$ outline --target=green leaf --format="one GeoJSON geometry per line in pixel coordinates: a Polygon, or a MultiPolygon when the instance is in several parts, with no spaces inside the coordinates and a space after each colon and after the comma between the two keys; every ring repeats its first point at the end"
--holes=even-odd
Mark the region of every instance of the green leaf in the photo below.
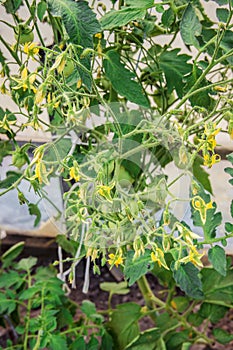
{"type": "Polygon", "coordinates": [[[190,314],[189,314],[187,319],[189,323],[196,327],[198,327],[203,323],[204,319],[197,313],[192,313],[190,314]]]}
{"type": "Polygon", "coordinates": [[[104,282],[100,284],[100,289],[104,291],[106,291],[112,294],[124,295],[129,293],[129,288],[127,288],[128,284],[128,283],[124,281],[119,283],[111,282],[104,282]]]}
{"type": "Polygon", "coordinates": [[[226,222],[225,225],[225,230],[229,233],[233,233],[233,224],[229,223],[231,222],[226,222]]]}
{"type": "Polygon", "coordinates": [[[24,282],[24,276],[13,270],[8,271],[10,272],[3,272],[0,276],[0,288],[5,288],[7,289],[11,287],[12,286],[14,286],[15,289],[19,288],[24,282]]]}
{"type": "Polygon", "coordinates": [[[197,48],[199,48],[199,43],[196,37],[200,35],[202,30],[202,26],[197,15],[196,14],[195,10],[191,4],[189,3],[184,12],[181,21],[180,26],[180,30],[181,36],[183,40],[186,45],[192,45],[197,48]]]}
{"type": "Polygon", "coordinates": [[[41,217],[41,213],[37,205],[33,203],[30,203],[28,206],[29,211],[30,215],[35,215],[36,217],[34,223],[34,227],[35,227],[40,223],[41,217]]]}
{"type": "Polygon", "coordinates": [[[181,350],[190,350],[192,345],[192,343],[188,342],[186,342],[182,344],[182,346],[181,350]]]}
{"type": "Polygon", "coordinates": [[[93,47],[93,35],[101,31],[101,28],[99,24],[93,11],[91,10],[86,1],[78,1],[78,2],[70,0],[48,0],[48,8],[51,14],[56,17],[60,17],[64,24],[66,30],[69,37],[69,41],[77,45],[80,45],[84,48],[93,47]]]}
{"type": "Polygon", "coordinates": [[[19,300],[26,300],[30,299],[35,296],[38,292],[41,292],[41,286],[33,286],[23,291],[19,296],[19,300]]]}
{"type": "Polygon", "coordinates": [[[111,81],[113,88],[121,95],[125,97],[130,101],[145,107],[149,107],[149,103],[147,97],[143,94],[143,90],[140,84],[133,80],[136,76],[134,73],[127,69],[125,67],[120,61],[120,56],[115,50],[111,50],[107,52],[108,59],[104,59],[104,67],[107,78],[111,81]]]}
{"type": "Polygon", "coordinates": [[[152,270],[154,265],[151,261],[151,255],[150,257],[151,252],[148,248],[146,251],[145,249],[145,254],[137,258],[137,259],[133,260],[134,252],[135,251],[128,251],[126,257],[124,272],[125,277],[130,280],[129,281],[129,286],[133,285],[139,278],[147,273],[147,272],[152,270]]]}
{"type": "Polygon", "coordinates": [[[96,338],[92,333],[91,338],[87,345],[87,349],[90,350],[98,350],[99,348],[99,343],[97,338],[96,338]]]}
{"type": "Polygon", "coordinates": [[[3,4],[6,9],[6,12],[12,14],[16,14],[14,13],[18,10],[22,3],[22,0],[6,0],[3,4]]]}
{"type": "Polygon", "coordinates": [[[121,350],[125,349],[125,347],[139,335],[139,330],[138,321],[141,316],[141,306],[135,303],[126,303],[118,305],[116,309],[112,312],[111,317],[111,321],[107,325],[111,331],[111,335],[113,336],[116,349],[121,350]]]}
{"type": "Polygon", "coordinates": [[[125,349],[130,350],[153,350],[157,349],[156,344],[156,343],[159,339],[161,335],[159,328],[154,328],[150,329],[140,333],[137,338],[132,341],[125,349]]]}
{"type": "Polygon", "coordinates": [[[230,14],[228,9],[223,8],[219,9],[221,8],[217,8],[216,11],[217,19],[218,17],[219,21],[226,23],[230,14]]]}
{"type": "Polygon", "coordinates": [[[132,8],[141,8],[146,9],[150,8],[154,6],[154,0],[126,0],[125,3],[132,8]]]}
{"type": "Polygon", "coordinates": [[[193,174],[197,181],[201,183],[205,190],[212,194],[212,189],[211,184],[209,178],[210,175],[204,170],[202,166],[203,164],[203,158],[198,155],[197,155],[194,160],[193,165],[193,174]]]}
{"type": "Polygon", "coordinates": [[[0,189],[7,188],[8,188],[16,182],[22,175],[23,174],[13,171],[8,171],[6,174],[6,178],[4,180],[0,181],[0,189]]]}
{"type": "Polygon", "coordinates": [[[228,4],[228,0],[212,0],[214,1],[220,5],[220,6],[227,5],[228,4]]]}
{"type": "Polygon", "coordinates": [[[228,153],[227,158],[231,163],[233,166],[233,152],[229,154],[228,153]]]}
{"type": "Polygon", "coordinates": [[[105,331],[103,336],[102,337],[101,350],[113,350],[113,346],[114,346],[112,337],[111,336],[107,331],[105,331]]]}
{"type": "Polygon", "coordinates": [[[202,284],[201,280],[198,275],[199,274],[199,270],[192,263],[188,262],[187,264],[181,264],[177,270],[172,267],[174,279],[182,291],[183,291],[189,296],[194,298],[195,299],[202,299],[203,297],[202,284]]]}
{"type": "Polygon", "coordinates": [[[172,299],[172,303],[174,303],[176,307],[176,310],[180,313],[184,312],[188,307],[189,305],[189,298],[181,296],[177,296],[172,299]]]}
{"type": "Polygon", "coordinates": [[[231,304],[233,305],[233,270],[227,271],[227,276],[223,276],[213,269],[208,268],[204,268],[201,272],[203,287],[203,291],[205,296],[205,300],[209,302],[212,301],[216,304],[220,305],[231,304]]]}
{"type": "Polygon", "coordinates": [[[159,327],[161,334],[169,329],[174,329],[174,328],[177,324],[177,328],[179,325],[179,321],[177,319],[171,318],[170,314],[166,313],[168,312],[164,312],[160,314],[159,314],[156,320],[156,324],[158,328],[159,327]]]}
{"type": "Polygon", "coordinates": [[[96,309],[95,304],[88,300],[84,300],[82,303],[81,309],[84,314],[88,317],[91,317],[92,315],[97,313],[96,309]]]}
{"type": "Polygon", "coordinates": [[[146,14],[146,10],[145,9],[131,8],[123,8],[119,10],[113,10],[105,14],[100,20],[101,25],[104,30],[110,30],[116,27],[120,27],[125,25],[129,23],[130,21],[139,20],[143,18],[146,14]]]}
{"type": "Polygon", "coordinates": [[[5,313],[9,314],[15,310],[16,306],[17,305],[15,301],[7,298],[7,297],[4,293],[0,292],[0,314],[4,314],[5,313]]]}
{"type": "Polygon", "coordinates": [[[170,8],[168,8],[165,12],[164,10],[161,20],[163,25],[168,28],[172,25],[175,20],[175,15],[172,9],[170,8]]]}
{"type": "MultiPolygon", "coordinates": [[[[229,174],[232,178],[232,179],[229,180],[229,182],[232,186],[233,185],[233,167],[228,167],[224,169],[225,172],[229,174]]],[[[233,166],[233,153],[232,153],[228,155],[227,158],[231,163],[233,166]]],[[[233,206],[232,208],[232,218],[233,216],[233,206]]]]}
{"type": "MultiPolygon", "coordinates": [[[[197,106],[204,107],[208,110],[210,110],[213,108],[214,100],[210,97],[210,93],[212,93],[211,89],[206,88],[206,90],[196,93],[189,98],[190,101],[192,106],[197,106]]],[[[199,78],[203,72],[202,70],[196,67],[195,68],[190,75],[188,75],[185,79],[186,84],[184,90],[187,94],[189,91],[199,78]]],[[[206,80],[208,79],[203,79],[200,84],[198,84],[196,89],[203,87],[209,86],[209,82],[206,80]]]]}
{"type": "Polygon", "coordinates": [[[56,242],[57,242],[59,246],[61,246],[64,251],[70,254],[74,257],[77,250],[77,242],[71,240],[67,238],[64,234],[61,234],[56,236],[56,242]]]}
{"type": "Polygon", "coordinates": [[[203,319],[207,319],[211,321],[210,322],[214,323],[214,324],[219,322],[225,315],[228,310],[228,308],[224,306],[211,304],[212,303],[203,303],[201,306],[200,311],[199,309],[198,313],[203,319]]]}
{"type": "Polygon", "coordinates": [[[168,93],[171,93],[174,88],[181,99],[184,93],[183,89],[184,87],[184,76],[189,73],[190,73],[192,69],[192,65],[187,63],[187,62],[191,57],[185,54],[180,54],[179,56],[180,49],[176,49],[168,51],[170,50],[165,51],[160,55],[159,60],[159,64],[165,75],[168,89],[168,93]]]}
{"type": "Polygon", "coordinates": [[[28,271],[34,266],[37,264],[37,260],[39,260],[35,257],[28,257],[30,258],[25,258],[21,259],[17,265],[17,269],[19,270],[23,270],[28,271]]]}
{"type": "MultiPolygon", "coordinates": [[[[79,338],[73,341],[70,349],[73,350],[86,350],[86,344],[84,338],[85,337],[80,336],[79,338]]],[[[108,350],[107,348],[106,350],[108,350]]]]}
{"type": "Polygon", "coordinates": [[[19,255],[22,251],[24,247],[25,242],[19,242],[13,246],[5,252],[2,256],[3,267],[5,268],[9,266],[15,258],[19,256],[19,255]]]}
{"type": "Polygon", "coordinates": [[[221,274],[221,275],[226,276],[226,256],[225,252],[223,248],[217,245],[209,249],[208,254],[208,258],[214,269],[221,274]]]}
{"type": "Polygon", "coordinates": [[[38,3],[37,8],[37,15],[40,21],[43,21],[43,18],[47,9],[47,5],[45,1],[42,0],[42,1],[38,3]]]}
{"type": "Polygon", "coordinates": [[[67,342],[65,337],[58,334],[52,334],[50,337],[50,341],[49,345],[51,350],[68,350],[67,342]]]}
{"type": "Polygon", "coordinates": [[[185,331],[180,331],[171,333],[169,334],[169,338],[166,343],[166,345],[167,349],[172,350],[182,349],[181,348],[185,342],[186,344],[189,340],[189,331],[187,330],[183,330],[185,331]]]}
{"type": "Polygon", "coordinates": [[[226,344],[232,341],[233,339],[233,334],[231,334],[228,332],[220,328],[216,328],[213,330],[213,334],[215,338],[218,342],[222,344],[226,344]]]}
{"type": "MultiPolygon", "coordinates": [[[[231,49],[232,51],[233,43],[233,35],[232,31],[228,30],[226,30],[224,35],[220,43],[220,47],[223,49],[224,53],[228,53],[231,49]]],[[[231,64],[233,64],[233,54],[231,54],[227,59],[227,61],[231,64]]]]}
{"type": "Polygon", "coordinates": [[[1,141],[0,139],[0,164],[1,166],[4,157],[9,155],[12,150],[13,150],[12,143],[9,141],[1,141]]]}

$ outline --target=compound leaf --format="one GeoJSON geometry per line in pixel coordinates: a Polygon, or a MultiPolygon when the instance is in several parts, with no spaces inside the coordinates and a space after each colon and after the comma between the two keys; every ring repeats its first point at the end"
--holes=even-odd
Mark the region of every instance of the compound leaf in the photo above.
{"type": "Polygon", "coordinates": [[[200,35],[202,30],[202,27],[198,17],[195,12],[195,10],[191,4],[189,3],[183,14],[183,16],[180,25],[180,30],[181,36],[183,40],[186,45],[192,45],[197,48],[199,48],[199,43],[196,37],[200,35]]]}
{"type": "Polygon", "coordinates": [[[184,291],[187,295],[194,298],[195,299],[200,299],[203,297],[202,284],[200,279],[198,275],[199,274],[199,270],[192,263],[188,262],[187,264],[181,264],[177,270],[173,268],[173,275],[176,282],[179,285],[180,289],[184,291]]]}
{"type": "Polygon", "coordinates": [[[93,35],[101,31],[100,25],[96,18],[96,16],[92,10],[91,10],[86,1],[78,1],[78,2],[70,0],[48,0],[48,8],[52,15],[56,17],[60,17],[64,24],[66,30],[69,37],[69,41],[75,44],[83,46],[85,48],[93,46],[93,35]]]}
{"type": "Polygon", "coordinates": [[[227,268],[226,256],[225,252],[223,248],[217,245],[209,249],[208,254],[208,258],[214,269],[221,274],[221,275],[226,276],[226,266],[227,268]]]}
{"type": "Polygon", "coordinates": [[[159,59],[160,67],[163,71],[165,75],[167,84],[168,92],[171,93],[174,87],[180,99],[184,94],[184,82],[183,80],[185,75],[186,75],[190,72],[192,68],[191,64],[186,63],[191,57],[185,54],[179,54],[180,49],[169,50],[165,51],[161,54],[159,59]]]}
{"type": "Polygon", "coordinates": [[[124,66],[120,61],[120,57],[118,53],[114,50],[110,50],[107,54],[108,58],[104,60],[104,67],[107,78],[111,81],[113,88],[121,95],[125,97],[130,101],[137,104],[145,107],[149,107],[149,103],[147,97],[143,93],[141,85],[132,79],[137,78],[135,74],[126,68],[124,66]]]}
{"type": "Polygon", "coordinates": [[[149,264],[151,263],[150,250],[146,250],[144,254],[137,258],[137,259],[133,260],[134,252],[135,251],[129,251],[127,254],[125,264],[124,273],[126,278],[129,279],[129,286],[133,285],[140,277],[144,275],[149,271],[153,269],[153,264],[149,264]]]}

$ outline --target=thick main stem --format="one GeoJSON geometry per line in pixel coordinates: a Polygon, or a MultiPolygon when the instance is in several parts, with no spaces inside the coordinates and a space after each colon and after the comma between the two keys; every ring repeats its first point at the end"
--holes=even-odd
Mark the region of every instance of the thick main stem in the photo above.
{"type": "MultiPolygon", "coordinates": [[[[155,309],[156,305],[157,306],[164,308],[165,308],[166,305],[163,301],[156,297],[152,291],[145,275],[141,277],[140,277],[138,281],[137,282],[139,288],[142,294],[146,304],[147,308],[151,310],[155,309]]],[[[153,321],[156,322],[156,317],[155,313],[153,313],[149,315],[153,321]]]]}

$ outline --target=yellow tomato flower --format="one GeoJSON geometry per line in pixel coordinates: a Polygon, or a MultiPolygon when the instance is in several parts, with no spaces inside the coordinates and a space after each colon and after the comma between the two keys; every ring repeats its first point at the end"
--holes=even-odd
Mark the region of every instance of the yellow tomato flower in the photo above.
{"type": "Polygon", "coordinates": [[[36,44],[32,42],[33,43],[27,42],[24,46],[23,50],[26,55],[27,53],[27,55],[32,57],[33,58],[36,54],[37,56],[39,52],[39,48],[37,46],[36,48],[36,44]]]}
{"type": "Polygon", "coordinates": [[[42,85],[37,91],[35,97],[35,102],[37,105],[41,104],[46,95],[46,91],[43,87],[42,85]]]}
{"type": "Polygon", "coordinates": [[[39,179],[38,180],[41,185],[43,183],[44,175],[45,173],[46,175],[46,167],[44,163],[40,161],[36,164],[35,171],[35,179],[39,179]]]}
{"type": "MultiPolygon", "coordinates": [[[[178,238],[179,240],[182,237],[186,243],[190,246],[194,245],[193,244],[193,240],[196,239],[200,239],[201,237],[195,233],[193,232],[183,225],[181,223],[177,222],[176,225],[177,230],[179,231],[180,235],[178,238]]],[[[199,204],[200,203],[196,204],[199,205],[199,204]]],[[[209,205],[210,204],[206,205],[209,206],[209,205]]],[[[208,208],[209,210],[209,207],[208,208]]]]}
{"type": "Polygon", "coordinates": [[[203,267],[203,263],[202,263],[201,259],[204,255],[204,253],[202,253],[202,254],[198,252],[195,246],[191,246],[193,247],[190,247],[189,255],[179,260],[179,263],[185,263],[185,264],[189,262],[193,263],[195,266],[199,267],[203,267]]]}
{"type": "Polygon", "coordinates": [[[96,33],[94,36],[99,39],[103,38],[102,37],[102,33],[96,33]]]}
{"type": "Polygon", "coordinates": [[[118,266],[123,264],[123,259],[121,255],[116,255],[112,253],[110,254],[109,255],[109,259],[106,261],[111,265],[115,265],[117,268],[118,266]]]}
{"type": "Polygon", "coordinates": [[[77,183],[80,179],[80,175],[78,173],[77,169],[75,167],[71,167],[70,169],[70,173],[68,174],[70,174],[70,178],[75,180],[77,183]]]}
{"type": "Polygon", "coordinates": [[[133,244],[133,248],[135,252],[133,259],[133,260],[136,259],[142,255],[144,255],[145,251],[145,249],[144,244],[140,237],[138,237],[134,240],[133,244]]]}
{"type": "Polygon", "coordinates": [[[220,155],[216,154],[211,155],[208,153],[204,155],[204,162],[203,164],[208,167],[211,168],[214,164],[218,163],[221,159],[220,155]]]}
{"type": "Polygon", "coordinates": [[[164,254],[162,250],[160,248],[156,247],[154,251],[151,252],[151,259],[153,262],[157,262],[160,268],[162,265],[164,268],[169,270],[169,269],[164,258],[164,254]]]}
{"type": "Polygon", "coordinates": [[[34,83],[36,78],[36,74],[34,73],[28,75],[28,71],[26,67],[24,67],[21,73],[21,79],[12,77],[12,79],[16,81],[18,84],[18,85],[13,87],[12,89],[16,90],[22,88],[23,88],[23,91],[30,90],[32,90],[35,94],[37,91],[37,90],[33,84],[34,83]]]}
{"type": "Polygon", "coordinates": [[[208,137],[213,137],[215,136],[220,132],[221,128],[216,129],[216,123],[208,122],[210,123],[206,123],[204,127],[204,134],[208,137]]]}
{"type": "Polygon", "coordinates": [[[197,250],[195,246],[192,246],[189,253],[189,261],[195,265],[199,267],[203,267],[203,263],[202,263],[201,259],[204,255],[204,253],[202,254],[200,254],[197,250]]]}
{"type": "Polygon", "coordinates": [[[57,71],[60,75],[62,73],[65,67],[66,61],[66,57],[65,59],[64,53],[62,53],[58,55],[53,66],[52,65],[52,69],[57,69],[57,71]]]}
{"type": "Polygon", "coordinates": [[[111,186],[105,185],[101,185],[97,187],[97,193],[101,196],[108,200],[108,201],[112,202],[111,190],[114,188],[115,184],[114,182],[111,186]]]}

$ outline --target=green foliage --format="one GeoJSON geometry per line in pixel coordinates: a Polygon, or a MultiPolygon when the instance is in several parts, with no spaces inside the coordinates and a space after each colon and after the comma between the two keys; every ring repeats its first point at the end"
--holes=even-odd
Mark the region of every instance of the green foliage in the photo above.
{"type": "Polygon", "coordinates": [[[160,337],[160,333],[158,328],[154,328],[141,333],[140,334],[137,338],[132,341],[125,349],[130,350],[138,350],[142,349],[149,350],[153,350],[157,349],[157,343],[160,337]]]}
{"type": "Polygon", "coordinates": [[[173,275],[176,282],[181,289],[182,290],[189,296],[193,297],[195,299],[199,299],[203,297],[202,285],[201,280],[199,277],[199,271],[193,264],[189,263],[185,264],[181,264],[178,268],[177,270],[173,268],[173,275]]]}
{"type": "Polygon", "coordinates": [[[136,282],[140,277],[144,275],[149,271],[153,269],[153,264],[151,260],[150,251],[151,250],[146,250],[144,255],[141,256],[135,259],[134,258],[134,252],[130,250],[127,254],[125,264],[124,273],[126,278],[129,279],[129,286],[130,286],[136,282]]]}
{"type": "Polygon", "coordinates": [[[200,35],[202,30],[202,26],[197,15],[196,16],[195,10],[191,3],[189,3],[184,12],[182,18],[180,25],[180,29],[181,35],[183,40],[186,45],[192,45],[197,48],[199,48],[199,44],[197,39],[196,37],[200,35]]]}
{"type": "Polygon", "coordinates": [[[174,49],[172,50],[168,50],[163,52],[160,56],[159,60],[159,64],[165,75],[166,79],[168,92],[171,93],[174,87],[180,99],[184,94],[184,76],[191,72],[192,65],[186,62],[189,61],[191,57],[185,54],[179,54],[180,50],[178,49],[174,49]]]}
{"type": "MultiPolygon", "coordinates": [[[[212,168],[221,159],[216,152],[216,136],[221,130],[233,137],[232,92],[233,37],[232,32],[232,1],[215,0],[217,23],[209,18],[201,2],[180,0],[156,3],[152,0],[109,0],[108,4],[99,1],[51,0],[30,3],[24,0],[1,0],[1,6],[9,17],[0,24],[11,33],[2,32],[0,57],[1,93],[9,95],[16,107],[15,111],[0,107],[0,164],[11,164],[0,182],[0,196],[12,190],[16,191],[20,204],[27,204],[30,214],[35,216],[35,227],[40,224],[41,214],[37,203],[30,203],[19,184],[25,179],[33,191],[42,198],[46,195],[45,187],[53,177],[59,176],[64,188],[64,213],[50,200],[57,212],[53,220],[61,219],[65,233],[56,237],[59,247],[59,260],[53,264],[60,269],[37,267],[37,260],[32,257],[20,259],[23,243],[16,245],[3,254],[0,275],[0,324],[4,327],[12,326],[17,337],[12,342],[9,338],[6,348],[28,349],[109,350],[133,349],[188,350],[196,343],[202,342],[211,346],[213,342],[228,343],[232,336],[217,328],[210,334],[204,334],[207,328],[216,324],[233,305],[232,269],[222,248],[233,235],[233,223],[225,223],[226,235],[217,236],[217,230],[222,221],[222,216],[212,199],[213,192],[206,168],[212,168]],[[100,284],[101,291],[108,292],[108,309],[99,313],[95,304],[85,299],[81,305],[74,305],[65,294],[65,283],[76,285],[76,266],[82,258],[87,258],[84,291],[88,285],[89,262],[95,272],[100,273],[100,266],[120,267],[125,280],[118,283],[105,281],[100,284]],[[113,307],[113,295],[123,296],[128,294],[133,283],[137,283],[145,304],[127,303],[113,307]],[[20,144],[21,136],[30,129],[42,129],[50,141],[39,145],[35,142],[20,144]],[[173,209],[181,204],[191,206],[191,223],[178,220],[173,209]],[[141,333],[139,324],[149,316],[155,325],[141,333]],[[211,245],[207,255],[212,267],[203,267],[202,257],[207,245],[211,245]],[[176,37],[181,37],[190,54],[184,54],[177,42],[176,37]],[[189,197],[182,195],[187,177],[191,184],[189,197]],[[170,166],[177,171],[177,175],[170,180],[170,166]],[[48,38],[42,29],[45,25],[51,31],[48,38]],[[152,287],[148,280],[158,283],[162,289],[152,287]],[[203,229],[203,237],[197,236],[196,227],[203,229]],[[223,119],[228,123],[228,127],[220,126],[223,119]],[[66,254],[62,261],[61,248],[66,254]]],[[[232,167],[224,170],[233,178],[232,167]]],[[[233,200],[229,209],[233,218],[233,200]]],[[[227,157],[233,165],[233,154],[227,157]]]]}
{"type": "Polygon", "coordinates": [[[146,97],[143,93],[142,87],[132,79],[136,77],[132,72],[125,68],[123,64],[120,61],[120,57],[116,51],[111,50],[107,52],[107,58],[104,62],[104,66],[106,75],[112,84],[113,88],[121,95],[125,97],[130,101],[136,103],[145,107],[149,107],[148,101],[146,97]]]}
{"type": "Polygon", "coordinates": [[[116,27],[124,26],[128,23],[133,20],[137,20],[141,19],[145,16],[146,12],[146,10],[138,8],[122,8],[121,10],[117,11],[113,10],[109,12],[102,17],[100,21],[101,25],[104,30],[110,30],[116,27]]]}
{"type": "Polygon", "coordinates": [[[141,308],[138,304],[132,303],[124,303],[126,304],[121,304],[117,306],[116,310],[112,313],[110,321],[107,326],[114,340],[114,342],[119,350],[122,350],[138,336],[139,332],[139,328],[138,321],[141,316],[141,308]]]}
{"type": "Polygon", "coordinates": [[[233,339],[233,335],[228,333],[228,332],[224,330],[219,328],[215,328],[213,331],[213,334],[216,340],[221,344],[226,344],[232,341],[233,339]]]}
{"type": "Polygon", "coordinates": [[[130,290],[127,288],[128,284],[127,282],[122,282],[118,283],[112,282],[104,282],[100,284],[100,286],[101,290],[106,291],[113,295],[114,294],[123,295],[128,294],[130,290]]]}
{"type": "Polygon", "coordinates": [[[203,169],[202,164],[203,166],[203,161],[201,157],[199,156],[197,156],[194,160],[193,165],[193,169],[192,167],[193,174],[196,180],[201,183],[201,184],[204,188],[206,190],[211,194],[212,194],[212,190],[211,185],[209,178],[209,174],[203,169]]]}
{"type": "Polygon", "coordinates": [[[84,48],[93,47],[93,34],[100,32],[101,28],[93,12],[89,7],[86,1],[76,2],[69,0],[61,0],[57,1],[49,0],[48,3],[48,8],[51,14],[55,17],[60,17],[65,27],[67,33],[69,37],[69,41],[77,45],[80,45],[84,48]]]}
{"type": "Polygon", "coordinates": [[[218,271],[221,275],[226,276],[226,256],[225,252],[223,248],[217,245],[209,249],[208,254],[208,258],[210,262],[213,266],[216,271],[218,271]]]}
{"type": "MultiPolygon", "coordinates": [[[[9,250],[2,256],[2,260],[4,268],[0,270],[0,316],[1,326],[7,328],[9,322],[13,325],[15,334],[17,335],[17,349],[33,349],[40,348],[73,350],[76,345],[83,343],[83,349],[99,349],[99,344],[96,337],[100,336],[104,337],[106,332],[103,324],[104,318],[97,312],[94,304],[89,301],[83,301],[81,308],[82,315],[78,319],[74,317],[77,310],[78,306],[67,298],[63,289],[63,282],[56,277],[56,270],[50,267],[37,267],[37,259],[33,257],[24,258],[16,262],[14,260],[20,253],[21,244],[18,244],[9,250]],[[88,331],[91,336],[87,345],[83,334],[88,331]],[[77,340],[73,342],[74,336],[77,340]]],[[[6,346],[5,349],[11,349],[11,346],[6,346]]]]}

